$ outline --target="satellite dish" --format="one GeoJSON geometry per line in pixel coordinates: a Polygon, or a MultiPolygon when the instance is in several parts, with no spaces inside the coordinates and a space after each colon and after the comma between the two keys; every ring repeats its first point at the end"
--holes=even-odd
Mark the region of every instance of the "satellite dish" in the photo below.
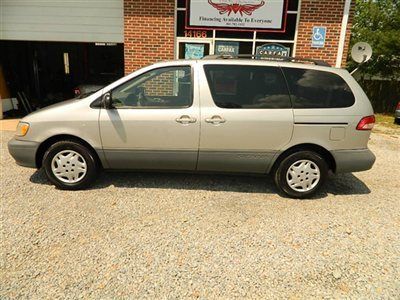
{"type": "Polygon", "coordinates": [[[354,61],[358,63],[364,63],[370,60],[372,56],[372,50],[371,46],[367,43],[363,42],[359,42],[354,45],[351,52],[351,56],[354,61]]]}

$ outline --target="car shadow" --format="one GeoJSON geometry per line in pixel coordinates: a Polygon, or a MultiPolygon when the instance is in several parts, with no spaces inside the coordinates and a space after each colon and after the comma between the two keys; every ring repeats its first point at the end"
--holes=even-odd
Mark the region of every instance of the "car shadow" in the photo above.
{"type": "MultiPolygon", "coordinates": [[[[198,174],[176,173],[141,172],[102,172],[94,185],[88,189],[100,189],[112,186],[124,188],[171,189],[194,190],[214,191],[248,193],[256,193],[277,194],[279,192],[275,186],[271,176],[235,175],[198,174]]],[[[338,175],[330,174],[325,184],[317,194],[311,199],[320,199],[325,197],[329,194],[338,195],[361,195],[368,194],[372,191],[362,181],[352,174],[340,174],[338,175]]],[[[29,178],[32,183],[39,184],[52,185],[47,179],[43,169],[39,169],[29,178]]]]}

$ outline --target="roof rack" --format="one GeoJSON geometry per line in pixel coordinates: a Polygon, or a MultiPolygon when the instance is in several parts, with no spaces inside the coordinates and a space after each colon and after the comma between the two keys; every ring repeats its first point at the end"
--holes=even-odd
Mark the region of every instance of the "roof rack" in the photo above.
{"type": "Polygon", "coordinates": [[[256,55],[241,54],[237,55],[208,55],[202,58],[202,59],[206,60],[213,59],[238,59],[245,58],[256,59],[260,59],[274,61],[278,61],[298,63],[312,63],[316,65],[321,66],[331,67],[331,65],[325,61],[306,58],[296,57],[287,57],[275,55],[256,55]]]}

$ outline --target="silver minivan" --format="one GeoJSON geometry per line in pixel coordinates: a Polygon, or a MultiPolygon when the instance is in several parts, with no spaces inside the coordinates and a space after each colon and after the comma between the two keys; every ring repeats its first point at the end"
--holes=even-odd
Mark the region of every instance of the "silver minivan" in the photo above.
{"type": "Polygon", "coordinates": [[[297,60],[279,61],[229,58],[214,58],[199,60],[182,60],[157,63],[139,70],[109,85],[85,98],[66,101],[35,112],[22,119],[18,126],[16,136],[8,143],[9,151],[19,165],[29,167],[44,168],[49,180],[59,188],[75,190],[84,188],[91,184],[102,169],[139,170],[162,170],[177,171],[262,174],[272,174],[279,190],[288,196],[296,198],[310,197],[322,186],[329,171],[336,173],[364,171],[370,169],[376,158],[367,147],[370,133],[375,121],[371,104],[363,90],[346,70],[329,67],[319,63],[305,63],[297,60]]]}

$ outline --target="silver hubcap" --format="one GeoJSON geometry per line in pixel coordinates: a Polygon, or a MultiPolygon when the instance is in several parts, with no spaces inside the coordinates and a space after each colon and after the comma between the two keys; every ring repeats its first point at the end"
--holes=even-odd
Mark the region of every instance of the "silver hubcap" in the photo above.
{"type": "Polygon", "coordinates": [[[52,160],[51,166],[53,174],[61,181],[67,183],[74,183],[78,182],[83,179],[87,172],[87,165],[85,160],[82,155],[72,150],[63,150],[55,155],[52,160]]]}
{"type": "Polygon", "coordinates": [[[319,183],[320,179],[320,171],[317,165],[313,162],[309,160],[299,160],[291,165],[287,172],[286,177],[287,182],[290,187],[294,190],[300,192],[304,192],[312,190],[319,183]]]}

